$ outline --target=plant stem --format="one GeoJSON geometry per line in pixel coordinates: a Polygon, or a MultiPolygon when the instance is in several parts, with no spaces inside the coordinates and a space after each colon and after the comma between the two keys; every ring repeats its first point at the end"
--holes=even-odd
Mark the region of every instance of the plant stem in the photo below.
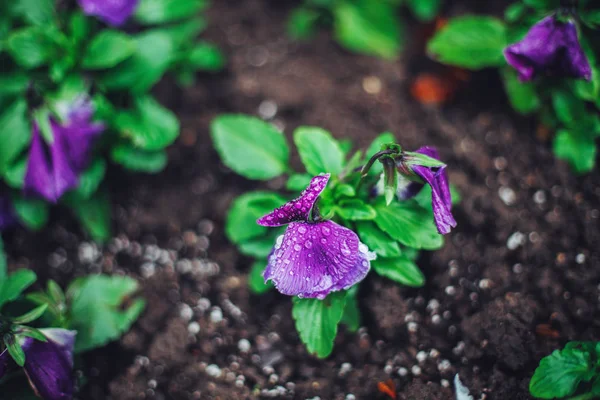
{"type": "Polygon", "coordinates": [[[374,163],[382,156],[394,154],[398,154],[397,150],[383,150],[374,154],[369,160],[362,168],[360,172],[361,176],[356,188],[357,194],[360,190],[364,180],[374,163]]]}

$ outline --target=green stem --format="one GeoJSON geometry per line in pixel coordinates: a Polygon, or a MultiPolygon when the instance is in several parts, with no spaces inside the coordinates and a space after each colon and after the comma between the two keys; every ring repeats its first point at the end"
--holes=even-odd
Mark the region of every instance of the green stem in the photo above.
{"type": "Polygon", "coordinates": [[[383,150],[374,154],[360,171],[361,176],[356,188],[357,194],[360,190],[364,180],[367,177],[368,173],[375,162],[380,158],[385,155],[398,154],[397,150],[383,150]]]}

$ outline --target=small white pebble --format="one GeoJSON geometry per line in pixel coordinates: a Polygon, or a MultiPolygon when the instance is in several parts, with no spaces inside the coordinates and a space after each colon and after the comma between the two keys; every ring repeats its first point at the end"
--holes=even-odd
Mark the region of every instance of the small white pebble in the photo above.
{"type": "Polygon", "coordinates": [[[518,263],[517,263],[513,265],[513,271],[515,274],[519,274],[523,272],[523,268],[522,264],[518,263]]]}
{"type": "Polygon", "coordinates": [[[499,196],[504,203],[509,206],[515,203],[516,201],[516,195],[513,189],[503,186],[501,187],[500,187],[498,192],[499,196]]]}
{"type": "Polygon", "coordinates": [[[439,309],[440,305],[439,301],[436,299],[431,299],[428,303],[427,307],[425,308],[429,311],[435,311],[439,309]]]}
{"type": "Polygon", "coordinates": [[[427,358],[428,356],[426,352],[424,351],[419,351],[416,356],[416,358],[419,363],[423,363],[427,358]]]}
{"type": "Polygon", "coordinates": [[[410,333],[416,333],[418,329],[418,324],[414,322],[410,322],[407,324],[407,328],[410,333]]]}
{"type": "Polygon", "coordinates": [[[540,205],[546,202],[546,195],[544,191],[543,190],[539,190],[537,191],[536,191],[533,197],[535,203],[540,205]]]}
{"type": "Polygon", "coordinates": [[[154,263],[150,262],[146,262],[141,265],[140,270],[141,275],[145,278],[149,278],[153,276],[155,274],[156,270],[156,266],[154,263]]]}
{"type": "Polygon", "coordinates": [[[268,380],[271,385],[272,385],[276,384],[279,380],[279,376],[276,374],[271,374],[268,380]]]}
{"type": "Polygon", "coordinates": [[[434,325],[439,325],[442,321],[442,319],[440,315],[436,314],[432,316],[431,320],[434,325]]]}
{"type": "Polygon", "coordinates": [[[451,364],[449,360],[445,359],[438,363],[437,369],[442,373],[443,373],[447,371],[451,368],[451,364]]]}
{"type": "Polygon", "coordinates": [[[211,364],[207,366],[205,371],[208,376],[215,377],[215,378],[220,376],[222,372],[220,368],[216,365],[215,364],[211,364]]]}
{"type": "Polygon", "coordinates": [[[356,396],[352,394],[348,394],[345,396],[345,400],[356,400],[356,396]]]}
{"type": "Polygon", "coordinates": [[[448,380],[446,379],[442,379],[440,382],[441,386],[445,388],[451,387],[450,386],[450,384],[448,380]]]}
{"type": "Polygon", "coordinates": [[[240,339],[238,343],[238,348],[242,353],[246,353],[250,351],[251,345],[251,344],[248,339],[242,338],[244,339],[240,339]]]}
{"type": "Polygon", "coordinates": [[[277,104],[270,100],[266,100],[262,102],[261,102],[258,109],[258,113],[261,118],[268,120],[274,118],[277,113],[278,109],[277,104]]]}
{"type": "Polygon", "coordinates": [[[418,376],[420,375],[422,371],[420,367],[418,365],[414,365],[411,369],[412,374],[416,376],[418,376]]]}
{"type": "Polygon", "coordinates": [[[210,314],[210,318],[211,322],[216,323],[218,323],[222,321],[223,319],[223,315],[222,311],[219,307],[215,307],[211,312],[210,314]]]}
{"type": "Polygon", "coordinates": [[[351,364],[346,362],[341,365],[339,373],[339,376],[344,376],[352,370],[352,366],[351,364]]]}
{"type": "Polygon", "coordinates": [[[445,288],[445,293],[450,296],[454,296],[456,293],[456,289],[455,287],[450,285],[445,288]]]}
{"type": "Polygon", "coordinates": [[[506,247],[510,250],[514,250],[523,245],[526,243],[526,236],[522,233],[518,231],[510,235],[507,241],[506,247]]]}
{"type": "Polygon", "coordinates": [[[386,365],[384,368],[384,373],[388,374],[388,375],[392,373],[393,369],[392,365],[386,365]]]}
{"type": "Polygon", "coordinates": [[[199,323],[197,322],[191,322],[188,326],[188,330],[189,334],[194,335],[195,335],[199,333],[201,329],[199,323]]]}
{"type": "Polygon", "coordinates": [[[576,257],[576,262],[579,264],[584,264],[586,259],[585,254],[581,253],[578,253],[576,257]]]}
{"type": "Polygon", "coordinates": [[[484,278],[479,281],[479,288],[482,289],[488,289],[492,286],[492,282],[490,279],[484,278]]]}
{"type": "Polygon", "coordinates": [[[436,349],[431,349],[429,353],[429,357],[432,358],[436,358],[440,356],[440,352],[436,349]]]}
{"type": "Polygon", "coordinates": [[[157,386],[157,381],[153,379],[152,379],[148,381],[148,387],[151,389],[155,389],[157,386]]]}
{"type": "Polygon", "coordinates": [[[494,162],[494,167],[499,171],[504,170],[506,167],[508,163],[506,159],[503,157],[496,157],[493,162],[494,162]]]}
{"type": "Polygon", "coordinates": [[[401,367],[400,369],[399,367],[398,374],[399,376],[404,377],[408,375],[408,371],[407,368],[401,367]]]}
{"type": "Polygon", "coordinates": [[[184,303],[182,303],[179,308],[179,317],[185,321],[189,321],[191,320],[193,316],[193,312],[192,308],[188,305],[184,303]]]}

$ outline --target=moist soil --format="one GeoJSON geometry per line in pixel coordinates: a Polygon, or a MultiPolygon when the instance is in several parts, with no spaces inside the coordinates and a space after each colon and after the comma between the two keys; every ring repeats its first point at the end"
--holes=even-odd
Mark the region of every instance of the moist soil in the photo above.
{"type": "MultiPolygon", "coordinates": [[[[457,373],[476,399],[529,399],[527,385],[539,360],[570,340],[597,340],[599,331],[600,233],[599,172],[578,177],[552,155],[548,137],[531,122],[510,111],[495,71],[485,71],[463,77],[451,101],[438,107],[423,106],[411,96],[411,82],[421,72],[451,73],[426,59],[421,45],[429,28],[409,22],[410,46],[399,61],[387,61],[346,53],[324,31],[307,43],[292,42],[285,35],[285,19],[295,2],[272,0],[218,0],[209,11],[209,28],[203,37],[219,44],[230,58],[226,71],[215,75],[199,74],[196,85],[180,90],[168,78],[155,90],[161,101],[176,111],[182,122],[182,135],[169,151],[170,163],[158,176],[128,175],[117,169],[110,172],[115,237],[101,248],[89,241],[66,211],[56,210],[46,231],[33,234],[19,229],[6,237],[10,268],[27,267],[64,285],[76,276],[99,272],[126,274],[138,279],[148,309],[122,340],[85,355],[80,372],[89,382],[78,394],[79,399],[242,399],[267,398],[312,399],[453,399],[453,379],[457,373]],[[252,260],[241,255],[224,236],[224,220],[231,201],[245,191],[258,188],[282,189],[283,179],[262,183],[245,180],[223,166],[211,145],[208,127],[212,118],[225,111],[264,115],[290,134],[298,125],[318,125],[330,130],[338,138],[351,137],[363,149],[380,132],[393,131],[406,149],[435,145],[449,166],[450,178],[463,197],[454,211],[458,224],[440,251],[422,254],[418,262],[428,281],[422,289],[408,289],[371,273],[361,286],[359,296],[363,322],[356,334],[341,327],[331,357],[320,361],[307,353],[294,330],[290,299],[273,291],[260,297],[249,292],[246,278],[252,260]]],[[[448,15],[470,11],[484,12],[481,5],[456,2],[447,11],[448,15]]]]}

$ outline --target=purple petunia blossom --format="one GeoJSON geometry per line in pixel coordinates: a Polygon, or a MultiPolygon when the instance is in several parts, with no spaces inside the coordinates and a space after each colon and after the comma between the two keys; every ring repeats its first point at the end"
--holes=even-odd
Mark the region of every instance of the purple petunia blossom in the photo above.
{"type": "Polygon", "coordinates": [[[95,16],[107,24],[113,26],[122,26],[128,18],[133,14],[138,4],[138,0],[77,0],[80,6],[86,15],[95,16]]]}
{"type": "Polygon", "coordinates": [[[92,147],[96,137],[105,129],[103,124],[92,122],[93,109],[89,101],[80,99],[74,102],[65,113],[62,124],[50,117],[50,125],[54,141],[50,144],[46,144],[41,134],[38,124],[34,121],[32,139],[24,184],[24,191],[39,195],[49,201],[56,203],[65,192],[77,186],[79,182],[79,175],[87,165],[92,147]]]}
{"type": "Polygon", "coordinates": [[[592,74],[590,65],[584,52],[579,42],[576,25],[572,21],[564,22],[560,21],[554,16],[549,16],[534,25],[522,40],[505,48],[504,54],[508,63],[517,70],[521,81],[527,81],[531,80],[540,73],[550,73],[560,76],[590,79],[592,74]]]}
{"type": "MultiPolygon", "coordinates": [[[[73,361],[73,350],[76,332],[62,329],[42,329],[41,331],[48,339],[47,343],[27,337],[23,339],[21,346],[27,358],[23,367],[31,385],[35,392],[44,400],[68,400],[72,398],[74,383],[72,375],[73,361]]],[[[6,350],[0,354],[0,379],[9,369],[13,369],[16,365],[6,350]]]]}
{"type": "MultiPolygon", "coordinates": [[[[405,200],[415,196],[424,186],[426,182],[432,188],[432,205],[435,223],[440,234],[448,234],[452,228],[456,226],[456,222],[451,212],[452,203],[447,174],[445,167],[432,168],[416,165],[409,166],[413,172],[425,182],[416,182],[408,179],[402,175],[403,169],[399,168],[400,171],[397,195],[400,200],[405,200]]],[[[439,155],[436,149],[432,147],[426,146],[420,148],[416,152],[433,158],[439,160],[439,155]]]]}
{"type": "Polygon", "coordinates": [[[277,239],[275,246],[268,260],[268,264],[264,272],[265,282],[272,280],[278,290],[283,294],[300,297],[324,299],[330,292],[348,289],[363,279],[370,269],[370,261],[375,259],[375,254],[364,245],[353,231],[330,221],[313,221],[311,215],[319,196],[327,185],[330,174],[315,176],[309,185],[302,193],[300,197],[287,203],[261,218],[257,221],[259,225],[271,227],[288,225],[284,234],[277,239]]]}

